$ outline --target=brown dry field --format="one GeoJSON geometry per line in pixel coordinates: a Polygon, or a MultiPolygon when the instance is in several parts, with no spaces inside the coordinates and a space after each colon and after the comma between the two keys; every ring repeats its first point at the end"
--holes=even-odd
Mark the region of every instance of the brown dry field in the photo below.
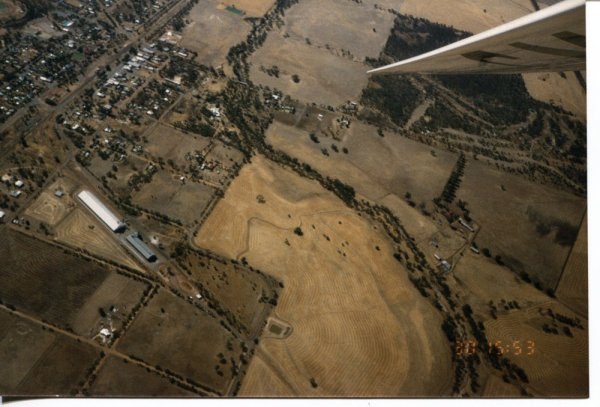
{"type": "Polygon", "coordinates": [[[141,189],[133,194],[133,202],[141,207],[167,215],[171,218],[180,220],[184,223],[191,223],[200,218],[203,212],[215,193],[216,189],[206,185],[199,183],[188,181],[184,184],[169,173],[165,171],[160,171],[153,176],[151,183],[143,185],[141,189]]]}
{"type": "Polygon", "coordinates": [[[196,381],[217,391],[224,393],[231,380],[231,357],[239,363],[240,346],[238,341],[220,325],[219,321],[207,315],[194,306],[166,291],[160,290],[140,313],[117,346],[118,350],[129,355],[133,355],[152,365],[159,365],[163,369],[169,369],[178,374],[196,381]],[[228,362],[224,365],[219,363],[218,353],[223,353],[228,362]],[[215,365],[220,365],[224,375],[219,377],[215,369],[215,365]],[[228,351],[226,347],[228,341],[231,341],[234,351],[228,351]]]}
{"type": "Polygon", "coordinates": [[[0,366],[0,393],[4,395],[40,395],[67,394],[77,387],[79,381],[84,378],[85,370],[91,366],[98,353],[91,347],[77,342],[64,336],[44,330],[40,326],[0,310],[0,358],[3,362],[0,366]]]}
{"type": "Polygon", "coordinates": [[[186,18],[190,23],[183,29],[183,37],[179,44],[181,46],[198,53],[196,60],[199,64],[210,65],[216,67],[226,62],[226,57],[230,48],[244,40],[251,27],[249,23],[245,22],[243,16],[238,15],[221,8],[218,1],[210,0],[200,2],[193,7],[186,18]]]}
{"type": "MultiPolygon", "coordinates": [[[[289,35],[288,41],[292,40],[302,42],[308,38],[314,47],[323,48],[327,45],[339,51],[343,49],[351,52],[353,59],[362,62],[367,57],[377,58],[385,45],[394,21],[394,15],[386,11],[376,9],[371,5],[359,4],[345,0],[330,0],[326,2],[315,0],[303,0],[291,7],[285,14],[285,25],[282,30],[289,35]]],[[[302,76],[302,72],[298,73],[302,76]]]]}
{"type": "MultiPolygon", "coordinates": [[[[552,308],[554,311],[573,318],[578,317],[558,301],[552,299],[529,284],[522,281],[507,269],[482,256],[466,251],[452,274],[452,279],[464,301],[470,304],[478,318],[484,321],[488,340],[494,342],[500,340],[504,345],[518,339],[523,345],[529,340],[534,341],[536,352],[532,356],[518,355],[506,355],[523,368],[528,376],[533,394],[537,396],[581,396],[586,394],[587,386],[587,352],[588,340],[587,321],[582,321],[586,329],[570,328],[575,337],[570,338],[561,332],[559,335],[545,333],[541,328],[544,323],[551,324],[551,318],[539,316],[538,308],[552,308]],[[505,311],[500,305],[503,299],[507,301],[517,301],[521,309],[505,311]],[[498,309],[498,319],[493,319],[489,312],[488,302],[492,300],[498,309]]],[[[505,397],[512,396],[515,389],[503,384],[484,391],[485,396],[505,397]]]]}
{"type": "Polygon", "coordinates": [[[251,264],[283,281],[284,287],[273,316],[293,326],[293,333],[286,339],[263,338],[242,384],[241,396],[322,396],[447,395],[450,391],[452,374],[449,345],[440,328],[441,316],[414,288],[407,278],[405,272],[392,256],[392,246],[376,226],[359,216],[315,182],[306,180],[257,155],[240,173],[198,234],[196,243],[227,256],[238,258],[245,256],[251,264]],[[255,197],[260,194],[266,198],[266,204],[259,204],[255,197]],[[292,232],[298,225],[304,234],[301,238],[292,232]],[[311,377],[319,384],[317,388],[311,387],[311,377]]]}
{"type": "Polygon", "coordinates": [[[259,301],[263,293],[270,295],[271,289],[262,275],[231,263],[222,263],[194,253],[189,253],[188,259],[191,265],[192,277],[195,281],[201,282],[203,286],[211,292],[216,300],[230,310],[241,323],[247,328],[249,332],[253,332],[263,322],[265,310],[268,305],[259,301]]]}
{"type": "Polygon", "coordinates": [[[498,171],[480,162],[468,160],[462,182],[455,197],[467,202],[472,216],[481,227],[476,241],[480,248],[489,248],[494,256],[499,253],[506,263],[518,271],[524,271],[541,282],[545,288],[555,288],[572,245],[567,242],[561,243],[557,241],[559,231],[576,233],[586,208],[586,199],[550,187],[527,181],[521,177],[498,171]],[[547,231],[538,229],[542,223],[547,226],[547,231]],[[501,185],[505,186],[506,191],[502,190],[501,185]]]}
{"type": "Polygon", "coordinates": [[[74,210],[56,226],[56,231],[55,240],[69,245],[73,247],[84,249],[90,253],[104,259],[112,260],[120,264],[136,269],[141,270],[139,265],[134,261],[132,257],[119,241],[103,224],[99,222],[95,216],[91,214],[87,208],[80,207],[74,210]]]}
{"type": "Polygon", "coordinates": [[[305,43],[284,38],[282,32],[274,30],[270,32],[264,44],[249,57],[251,80],[256,83],[278,89],[294,98],[304,101],[327,105],[336,106],[350,100],[356,100],[360,95],[362,90],[367,84],[367,66],[362,63],[353,61],[334,55],[330,51],[310,46],[305,43]],[[259,69],[261,65],[268,69],[275,64],[280,70],[279,78],[272,77],[259,69]],[[291,77],[295,74],[299,74],[300,82],[295,84],[291,77]]]}
{"type": "Polygon", "coordinates": [[[254,17],[258,17],[262,16],[272,7],[276,0],[226,0],[221,3],[222,7],[225,7],[231,5],[235,6],[236,8],[244,11],[246,16],[254,17]]]}
{"type": "Polygon", "coordinates": [[[577,239],[572,249],[564,269],[556,291],[556,295],[563,303],[587,318],[588,311],[588,236],[587,213],[579,231],[577,239]]]}
{"type": "Polygon", "coordinates": [[[187,152],[194,154],[196,150],[200,151],[210,143],[210,139],[192,134],[186,134],[170,126],[160,124],[156,126],[148,137],[149,142],[145,146],[147,152],[156,157],[162,157],[166,160],[171,159],[180,167],[185,167],[189,162],[184,158],[187,152]]]}
{"type": "Polygon", "coordinates": [[[92,396],[149,397],[176,397],[195,396],[195,394],[170,383],[168,379],[157,374],[142,367],[118,358],[110,356],[98,372],[97,377],[90,388],[90,393],[92,396]]]}
{"type": "Polygon", "coordinates": [[[267,141],[275,147],[309,164],[323,174],[337,178],[354,187],[358,193],[374,201],[382,201],[391,194],[403,199],[406,192],[410,192],[414,201],[418,204],[422,202],[429,203],[436,197],[440,195],[457,159],[456,154],[433,148],[386,131],[383,138],[377,134],[377,128],[357,121],[352,122],[340,141],[320,135],[318,145],[311,140],[308,132],[274,121],[267,131],[267,141]],[[325,156],[321,151],[322,147],[328,149],[330,156],[325,156]],[[333,143],[339,148],[339,154],[330,147],[333,143]],[[349,150],[348,155],[342,152],[343,146],[349,150]]]}

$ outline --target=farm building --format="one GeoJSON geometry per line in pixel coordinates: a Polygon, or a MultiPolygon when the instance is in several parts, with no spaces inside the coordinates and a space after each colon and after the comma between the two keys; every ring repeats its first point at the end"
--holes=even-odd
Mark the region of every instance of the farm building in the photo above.
{"type": "Polygon", "coordinates": [[[98,199],[94,194],[85,190],[78,193],[78,197],[85,206],[91,211],[104,223],[114,232],[123,232],[127,226],[120,220],[101,202],[98,199]]]}
{"type": "Polygon", "coordinates": [[[127,236],[127,241],[145,258],[148,262],[152,262],[156,261],[157,257],[145,243],[141,239],[138,233],[133,233],[127,236]]]}

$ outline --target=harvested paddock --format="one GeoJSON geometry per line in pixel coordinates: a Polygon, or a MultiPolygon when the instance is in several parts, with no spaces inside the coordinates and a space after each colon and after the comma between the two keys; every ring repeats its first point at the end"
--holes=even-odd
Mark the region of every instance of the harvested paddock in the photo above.
{"type": "Polygon", "coordinates": [[[349,100],[357,100],[367,83],[367,66],[361,62],[357,62],[332,54],[329,50],[312,47],[305,43],[284,38],[282,32],[272,31],[268,36],[263,46],[250,56],[250,76],[253,82],[278,89],[294,98],[307,102],[313,102],[326,105],[337,106],[349,100]],[[280,69],[279,77],[270,76],[261,70],[261,66],[268,69],[275,65],[280,69]],[[291,79],[294,74],[299,75],[300,82],[296,83],[291,79]]]}
{"type": "Polygon", "coordinates": [[[245,21],[243,16],[228,11],[215,0],[210,0],[197,3],[191,10],[186,19],[191,22],[183,29],[183,37],[179,45],[197,53],[196,62],[205,65],[216,67],[226,62],[227,53],[231,47],[243,41],[252,26],[245,21]]]}
{"type": "Polygon", "coordinates": [[[77,248],[83,249],[101,258],[111,260],[131,268],[140,269],[139,265],[133,260],[127,250],[122,245],[114,234],[108,231],[105,225],[101,224],[94,215],[90,213],[88,209],[80,207],[74,210],[61,222],[56,227],[56,231],[55,240],[77,248]]]}
{"type": "Polygon", "coordinates": [[[422,298],[409,281],[402,267],[393,257],[393,249],[386,236],[315,182],[304,179],[257,155],[250,164],[244,167],[202,227],[196,239],[196,243],[227,256],[237,258],[246,257],[249,263],[283,281],[284,286],[273,316],[284,321],[294,329],[286,339],[263,337],[243,381],[240,394],[244,396],[338,396],[447,395],[450,391],[452,376],[449,344],[440,329],[441,317],[426,299],[422,298]],[[300,226],[302,237],[293,231],[300,226]],[[257,195],[262,195],[264,203],[257,201],[257,195]],[[318,387],[311,385],[312,378],[318,387]]]}
{"type": "Polygon", "coordinates": [[[191,223],[201,218],[204,211],[216,192],[215,188],[199,183],[189,181],[184,184],[176,177],[165,171],[160,171],[153,176],[151,182],[143,185],[140,191],[133,193],[133,202],[138,205],[146,209],[160,213],[167,216],[172,219],[178,220],[186,224],[191,223]]]}
{"type": "Polygon", "coordinates": [[[539,281],[544,288],[555,288],[570,250],[575,241],[580,223],[583,217],[586,205],[586,199],[557,189],[528,181],[521,177],[496,170],[480,162],[468,160],[461,185],[457,193],[457,198],[467,202],[471,217],[477,221],[481,228],[476,240],[480,248],[489,248],[493,256],[500,255],[504,262],[517,272],[525,272],[534,280],[539,281]]]}
{"type": "Polygon", "coordinates": [[[89,392],[91,396],[146,397],[177,397],[196,396],[195,394],[170,383],[169,379],[161,376],[155,372],[149,371],[142,367],[110,355],[99,371],[95,380],[90,388],[89,392]]]}
{"type": "Polygon", "coordinates": [[[160,290],[140,313],[117,346],[118,350],[141,359],[150,364],[183,376],[223,394],[232,379],[232,363],[239,364],[240,346],[239,341],[228,331],[220,325],[219,320],[210,316],[184,300],[164,290],[160,290]],[[225,363],[221,364],[219,354],[224,356],[225,363]],[[231,343],[231,351],[226,348],[231,343]],[[215,366],[219,366],[218,372],[215,366]]]}
{"type": "Polygon", "coordinates": [[[360,4],[343,0],[332,0],[325,2],[317,0],[303,0],[289,9],[285,14],[283,32],[289,35],[287,41],[309,42],[314,48],[332,49],[338,52],[347,51],[346,57],[360,62],[364,61],[366,57],[377,58],[387,40],[394,21],[394,15],[386,10],[375,9],[372,5],[360,4]]]}

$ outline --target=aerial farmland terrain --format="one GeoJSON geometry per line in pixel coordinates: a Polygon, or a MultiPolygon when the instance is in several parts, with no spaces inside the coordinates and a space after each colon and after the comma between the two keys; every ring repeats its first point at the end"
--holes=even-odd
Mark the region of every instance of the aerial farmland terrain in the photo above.
{"type": "Polygon", "coordinates": [[[0,397],[283,397],[586,398],[589,394],[588,246],[586,72],[491,75],[367,75],[369,70],[441,47],[558,3],[551,0],[428,0],[67,0],[0,0],[0,129],[0,397]]]}

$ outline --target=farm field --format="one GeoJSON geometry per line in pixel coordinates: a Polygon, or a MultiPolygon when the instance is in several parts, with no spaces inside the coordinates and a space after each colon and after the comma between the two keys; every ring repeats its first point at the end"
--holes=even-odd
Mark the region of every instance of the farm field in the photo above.
{"type": "MultiPolygon", "coordinates": [[[[96,295],[103,285],[115,278],[112,273],[89,261],[66,253],[63,250],[7,229],[0,243],[0,257],[4,259],[5,266],[0,271],[0,298],[5,304],[9,304],[31,316],[65,328],[69,327],[85,333],[96,323],[97,311],[86,313],[87,318],[82,318],[87,302],[93,299],[102,303],[113,303],[118,301],[119,290],[100,291],[107,295],[100,300],[96,295]]],[[[120,299],[130,306],[136,302],[134,284],[130,293],[120,299]]]]}
{"type": "Polygon", "coordinates": [[[104,259],[112,260],[120,264],[136,269],[140,269],[139,265],[134,261],[132,257],[114,235],[102,224],[97,219],[87,208],[79,207],[69,213],[56,227],[56,233],[55,240],[73,247],[84,249],[90,253],[104,259]]]}
{"type": "Polygon", "coordinates": [[[237,320],[241,322],[248,334],[261,328],[268,304],[261,300],[264,294],[272,298],[273,287],[266,277],[255,271],[231,263],[214,260],[191,251],[187,257],[194,281],[200,282],[204,288],[208,290],[217,301],[233,312],[237,320]]]}
{"type": "Polygon", "coordinates": [[[427,146],[392,133],[384,132],[385,136],[381,137],[375,127],[354,121],[345,132],[339,141],[318,133],[319,143],[315,143],[309,138],[309,133],[275,121],[267,130],[267,141],[275,147],[300,160],[307,163],[325,175],[337,178],[352,186],[362,195],[374,201],[382,200],[390,194],[403,198],[408,191],[416,203],[430,204],[433,199],[440,195],[456,161],[458,155],[427,146]],[[323,148],[327,149],[329,157],[321,153],[323,148]],[[347,148],[348,154],[343,153],[342,148],[347,148]],[[333,149],[332,145],[337,146],[338,152],[333,149]]]}
{"type": "Polygon", "coordinates": [[[468,160],[462,182],[457,194],[457,198],[467,202],[471,217],[482,227],[475,242],[482,248],[489,248],[494,256],[499,254],[505,263],[518,272],[526,272],[533,279],[539,281],[544,288],[555,289],[563,267],[571,247],[575,241],[580,223],[584,215],[586,204],[585,198],[531,182],[517,176],[501,172],[479,162],[468,160]]]}
{"type": "Polygon", "coordinates": [[[187,18],[191,22],[184,28],[182,40],[179,45],[197,53],[196,61],[200,64],[217,67],[226,62],[226,57],[230,48],[244,40],[251,27],[250,23],[244,22],[244,16],[228,11],[218,1],[210,0],[197,3],[191,10],[187,18]]]}
{"type": "Polygon", "coordinates": [[[257,155],[240,173],[201,229],[196,239],[196,244],[234,258],[246,257],[248,262],[282,281],[284,285],[273,316],[294,329],[288,338],[263,337],[242,384],[241,396],[315,396],[336,395],[341,396],[444,395],[449,393],[452,378],[449,343],[439,328],[442,319],[437,312],[413,287],[402,268],[392,255],[392,248],[386,237],[371,224],[357,215],[331,194],[314,182],[303,179],[257,155]],[[295,227],[301,227],[302,236],[294,232],[295,227]],[[264,203],[259,203],[257,195],[263,196],[264,203]]]}
{"type": "MultiPolygon", "coordinates": [[[[527,341],[534,341],[534,355],[516,355],[513,348],[506,356],[523,368],[529,378],[529,383],[537,396],[550,396],[581,397],[587,394],[587,350],[588,340],[587,321],[582,320],[583,329],[571,327],[572,338],[563,332],[565,324],[555,321],[547,315],[542,315],[548,309],[574,319],[578,318],[574,313],[559,302],[521,280],[506,268],[497,265],[494,261],[467,251],[456,267],[452,275],[454,283],[480,320],[484,321],[486,334],[491,342],[501,341],[504,347],[516,340],[526,346],[527,341]],[[548,333],[543,330],[544,325],[556,327],[559,333],[548,333]],[[492,315],[490,304],[494,305],[496,317],[492,315]],[[510,306],[514,301],[518,307],[510,306]]],[[[504,386],[492,385],[492,389],[486,389],[484,396],[511,396],[515,389],[502,383],[504,386]]]]}
{"type": "Polygon", "coordinates": [[[98,356],[98,352],[88,345],[81,344],[65,336],[44,330],[38,325],[0,310],[0,356],[5,363],[0,365],[0,392],[4,395],[18,394],[41,395],[69,394],[78,387],[78,382],[85,377],[85,370],[90,367],[98,356]],[[55,374],[58,370],[62,374],[55,374]]]}
{"type": "Polygon", "coordinates": [[[284,37],[282,32],[271,31],[265,42],[249,59],[251,64],[250,77],[256,83],[278,89],[294,98],[307,102],[335,106],[342,104],[349,100],[356,100],[367,83],[366,65],[333,54],[327,50],[310,46],[303,42],[291,40],[284,37]],[[270,76],[261,70],[261,66],[268,69],[276,65],[280,70],[279,77],[270,76]],[[296,73],[299,77],[300,81],[296,84],[291,77],[296,73]]]}
{"type": "Polygon", "coordinates": [[[191,223],[200,218],[203,212],[215,193],[216,189],[212,187],[199,183],[193,182],[188,182],[184,184],[168,172],[164,171],[160,171],[154,175],[151,182],[143,185],[139,192],[133,193],[133,202],[138,205],[146,209],[161,213],[173,219],[179,220],[186,224],[191,223]]]}
{"type": "Polygon", "coordinates": [[[232,363],[238,364],[241,351],[238,340],[228,331],[220,325],[219,320],[204,313],[194,306],[166,291],[160,290],[143,309],[122,338],[117,347],[123,353],[137,357],[153,365],[158,365],[163,369],[168,369],[218,392],[224,393],[232,379],[232,363]],[[232,350],[227,349],[229,343],[232,350]]]}
{"type": "Polygon", "coordinates": [[[195,396],[195,394],[170,383],[169,379],[162,377],[155,373],[147,370],[142,367],[112,356],[107,358],[104,364],[99,371],[95,380],[90,388],[90,394],[94,396],[149,397],[155,396],[166,397],[176,397],[195,396]]]}
{"type": "Polygon", "coordinates": [[[377,58],[379,53],[386,43],[389,32],[393,25],[394,15],[384,10],[375,9],[372,5],[355,3],[342,0],[331,0],[323,3],[317,0],[303,0],[285,12],[283,32],[289,35],[287,41],[292,41],[306,42],[307,37],[312,46],[319,48],[331,48],[337,52],[348,51],[345,57],[360,62],[364,61],[366,57],[377,58]]]}

